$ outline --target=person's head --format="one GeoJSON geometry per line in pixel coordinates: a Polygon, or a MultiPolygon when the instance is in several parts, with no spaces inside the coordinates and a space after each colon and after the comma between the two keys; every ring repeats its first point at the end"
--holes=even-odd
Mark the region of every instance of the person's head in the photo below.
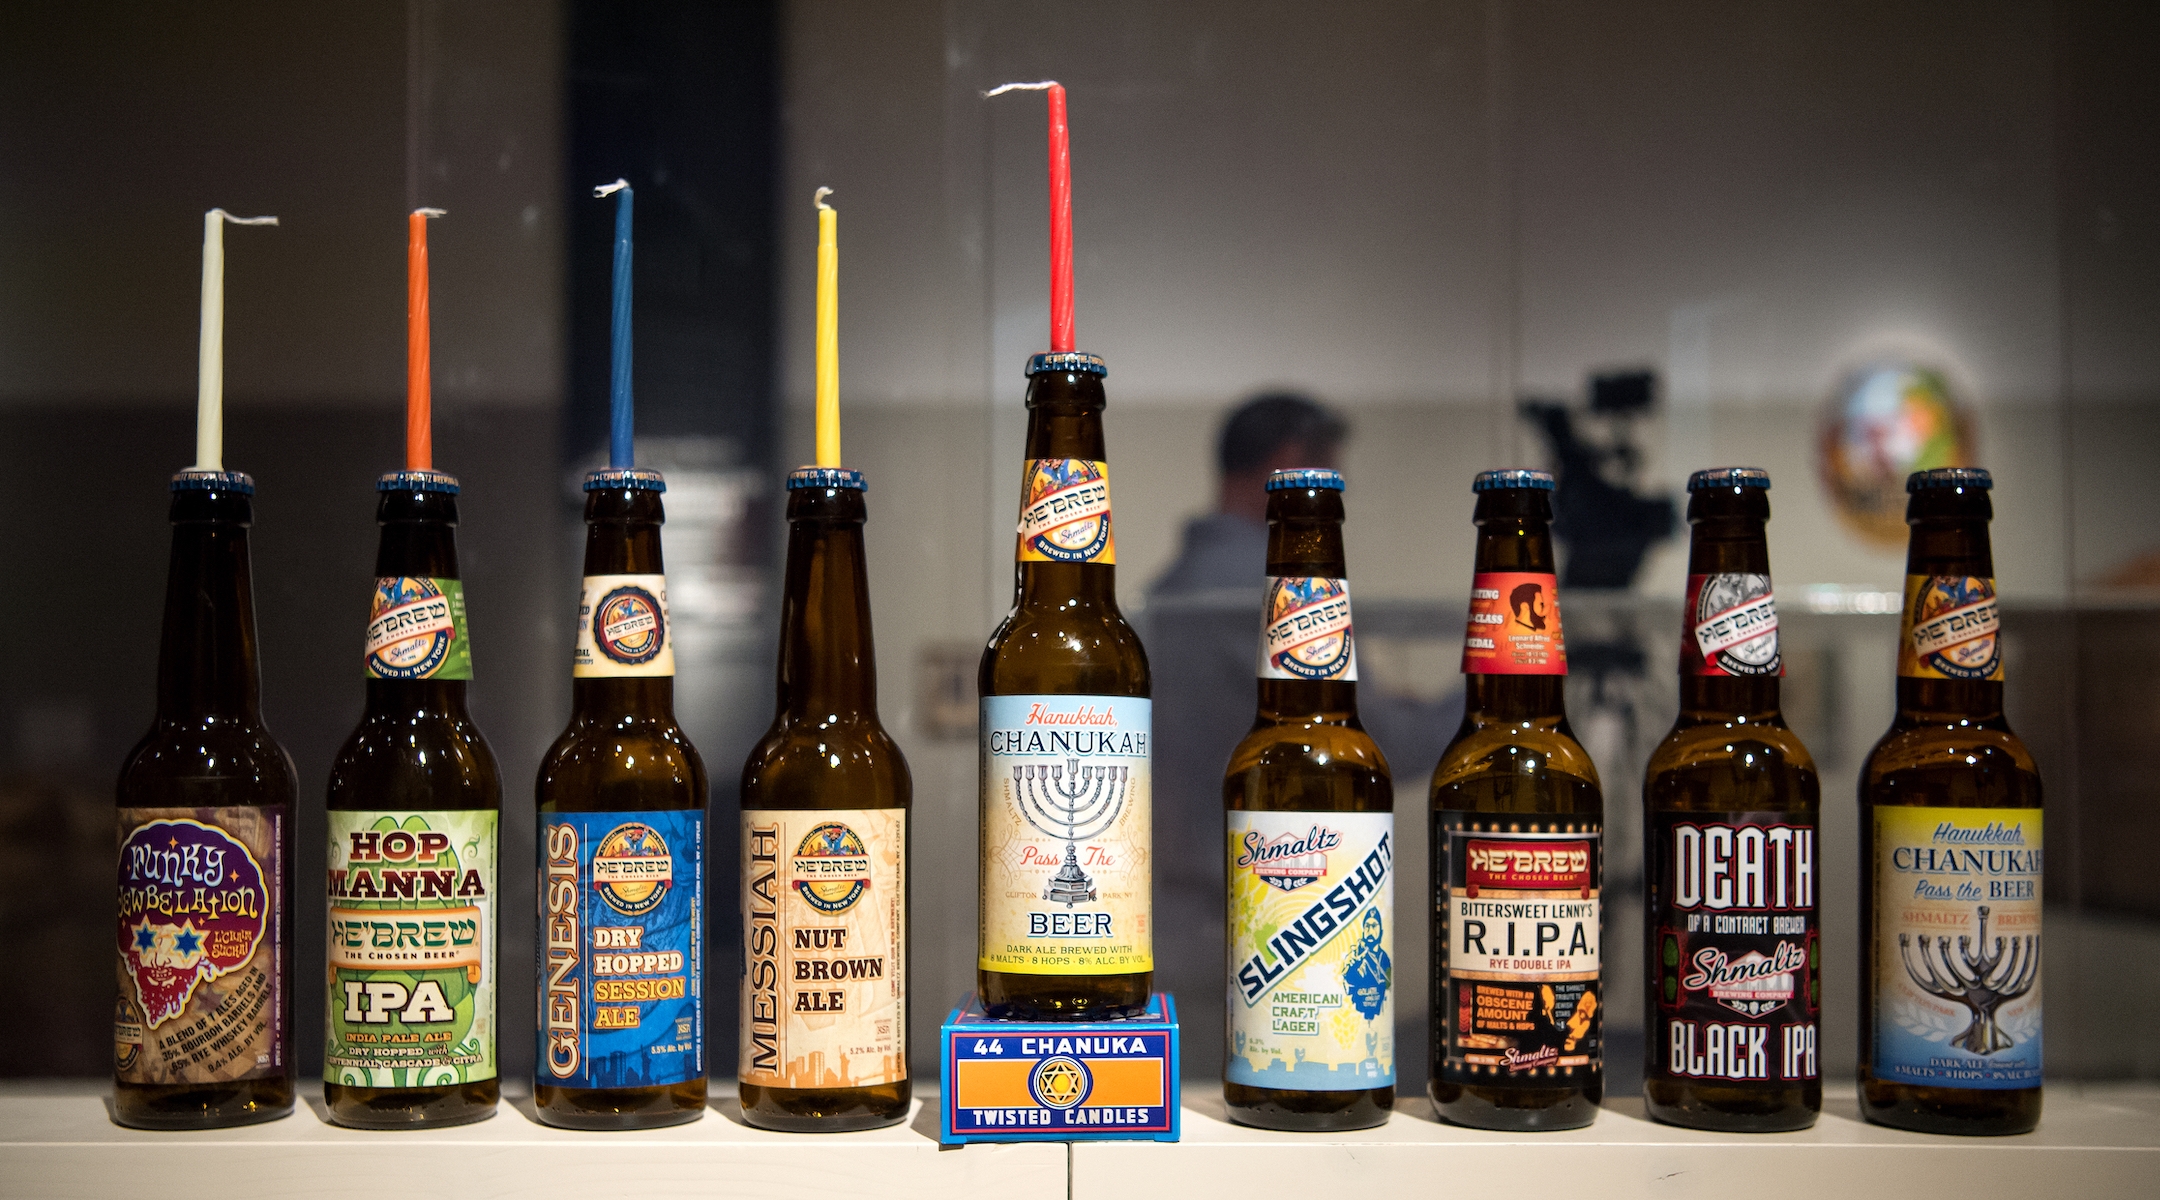
{"type": "Polygon", "coordinates": [[[1275,469],[1289,467],[1336,468],[1339,449],[1349,432],[1346,420],[1307,396],[1290,393],[1265,393],[1248,399],[1233,410],[1224,423],[1218,440],[1217,455],[1221,481],[1218,510],[1263,520],[1266,506],[1265,479],[1275,469]]]}

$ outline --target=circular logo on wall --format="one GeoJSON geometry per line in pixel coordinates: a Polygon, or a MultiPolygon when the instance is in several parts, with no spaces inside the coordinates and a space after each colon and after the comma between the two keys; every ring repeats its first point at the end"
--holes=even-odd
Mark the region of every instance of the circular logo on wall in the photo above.
{"type": "Polygon", "coordinates": [[[871,862],[863,841],[849,826],[836,822],[826,822],[812,829],[798,844],[791,863],[798,892],[807,903],[822,913],[838,914],[854,906],[869,885],[871,862]]]}
{"type": "Polygon", "coordinates": [[[1085,1064],[1069,1055],[1058,1055],[1043,1059],[1030,1072],[1028,1083],[1031,1096],[1043,1106],[1058,1110],[1071,1109],[1083,1103],[1092,1092],[1092,1076],[1085,1064]]]}
{"type": "Polygon", "coordinates": [[[653,660],[666,645],[666,619],[659,601],[651,591],[638,585],[624,585],[608,591],[595,608],[592,620],[594,640],[600,651],[613,661],[625,665],[638,665],[653,660]]]}
{"type": "Polygon", "coordinates": [[[663,836],[646,824],[631,821],[610,831],[596,847],[592,864],[593,888],[610,907],[625,916],[637,916],[650,912],[663,901],[672,884],[672,858],[663,836]]]}
{"type": "Polygon", "coordinates": [[[1818,443],[1820,477],[1843,524],[1864,540],[1886,548],[1904,547],[1909,534],[1904,521],[1906,476],[1915,471],[1973,464],[1974,440],[1966,407],[1955,397],[1943,371],[1902,361],[1868,365],[1846,377],[1832,398],[1818,443]]]}

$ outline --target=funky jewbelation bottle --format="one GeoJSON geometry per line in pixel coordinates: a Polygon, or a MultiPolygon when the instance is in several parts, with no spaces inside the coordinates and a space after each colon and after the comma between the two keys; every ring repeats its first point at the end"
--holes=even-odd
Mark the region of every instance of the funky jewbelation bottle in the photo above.
{"type": "Polygon", "coordinates": [[[1359,722],[1356,703],[1357,662],[1343,539],[1343,476],[1330,469],[1283,469],[1268,478],[1267,580],[1257,670],[1258,709],[1253,728],[1232,752],[1222,780],[1227,819],[1227,934],[1229,965],[1225,1101],[1232,1120],[1266,1128],[1318,1131],[1366,1128],[1385,1123],[1395,1101],[1393,787],[1386,758],[1359,722]]]}
{"type": "Polygon", "coordinates": [[[1452,1122],[1487,1129],[1546,1130],[1585,1126],[1594,1120],[1603,1085],[1601,948],[1602,800],[1597,770],[1569,728],[1563,700],[1566,660],[1550,530],[1552,475],[1520,469],[1482,472],[1473,483],[1478,538],[1462,669],[1467,682],[1463,725],[1440,759],[1431,784],[1433,989],[1430,1092],[1440,1116],[1452,1122]]]}
{"type": "Polygon", "coordinates": [[[1651,1117],[1673,1124],[1733,1132],[1787,1132],[1814,1125],[1821,1106],[1818,1055],[1821,945],[1817,913],[1819,780],[1807,749],[1785,723],[1778,703],[1783,664],[1766,538],[1769,474],[1753,467],[1697,471],[1688,479],[1691,549],[1681,643],[1678,719],[1647,763],[1644,788],[1646,907],[1645,922],[1646,1104],[1651,1117]]]}
{"type": "Polygon", "coordinates": [[[2030,754],[2005,721],[2003,651],[1989,534],[1991,477],[1986,470],[1960,467],[1917,472],[1908,479],[1910,540],[1897,669],[1897,711],[1891,726],[1867,756],[1860,778],[1861,908],[1859,1091],[1862,1112],[1870,1121],[1928,1133],[2015,1134],[2036,1128],[2042,1108],[2042,784],[2030,754]]]}

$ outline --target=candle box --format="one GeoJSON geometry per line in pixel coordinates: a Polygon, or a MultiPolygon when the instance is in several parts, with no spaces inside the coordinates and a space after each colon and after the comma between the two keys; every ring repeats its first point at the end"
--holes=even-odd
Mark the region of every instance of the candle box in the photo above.
{"type": "Polygon", "coordinates": [[[1171,994],[1157,991],[1140,1018],[1086,1022],[1030,1022],[990,1019],[972,992],[948,1016],[941,1029],[941,1143],[1113,1140],[1177,1141],[1179,1137],[1179,1032],[1171,994]]]}

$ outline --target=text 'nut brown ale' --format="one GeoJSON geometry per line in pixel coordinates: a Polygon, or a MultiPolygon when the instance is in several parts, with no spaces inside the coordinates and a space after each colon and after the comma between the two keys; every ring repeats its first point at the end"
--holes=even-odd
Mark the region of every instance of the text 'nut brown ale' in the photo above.
{"type": "Polygon", "coordinates": [[[1768,473],[1751,467],[1694,472],[1688,483],[1691,547],[1681,643],[1678,718],[1647,764],[1644,788],[1646,907],[1646,1105],[1656,1120],[1698,1128],[1744,1133],[1807,1129],[1821,1111],[1818,1042],[1821,949],[1817,910],[1819,781],[1811,756],[1780,714],[1781,651],[1766,536],[1768,473]]]}
{"type": "Polygon", "coordinates": [[[291,1047],[290,840],[297,780],[289,757],[262,724],[248,539],[253,482],[240,472],[191,468],[172,477],[170,514],[173,532],[159,656],[155,723],[131,753],[118,779],[118,1000],[115,1031],[115,1116],[124,1125],[164,1129],[216,1128],[276,1118],[291,1112],[295,1094],[291,1047]]]}
{"type": "Polygon", "coordinates": [[[1435,770],[1430,792],[1434,915],[1430,1092],[1440,1117],[1487,1130],[1547,1130],[1586,1126],[1594,1120],[1603,1084],[1601,951],[1602,797],[1596,768],[1569,728],[1563,701],[1566,662],[1550,532],[1552,475],[1513,469],[1483,472],[1473,483],[1479,532],[1462,667],[1466,684],[1465,720],[1435,770]]]}
{"type": "Polygon", "coordinates": [[[703,1047],[705,768],[673,716],[674,656],[661,551],[664,481],[657,470],[611,466],[585,478],[587,536],[573,673],[573,717],[543,759],[537,781],[540,951],[538,1040],[534,1099],[542,1121],[579,1129],[633,1129],[680,1123],[702,1116],[707,1092],[703,1047]]]}
{"type": "Polygon", "coordinates": [[[1867,757],[1860,780],[1863,885],[1859,1088],[1862,1111],[1869,1120],[1908,1129],[1953,1134],[2015,1134],[2035,1129],[2041,1113],[2042,786],[2031,756],[2003,718],[2003,651],[1989,536],[1991,477],[1977,468],[1943,468],[1913,474],[1908,480],[1910,541],[1898,663],[1896,717],[1867,757]]]}
{"type": "Polygon", "coordinates": [[[1095,355],[1071,352],[1035,355],[1028,368],[1026,457],[1017,541],[1015,603],[989,641],[979,669],[981,774],[978,989],[992,1016],[1036,1020],[1086,1020],[1136,1016],[1144,1010],[1152,982],[1152,771],[1150,675],[1142,644],[1116,607],[1109,479],[1102,424],[1105,366],[1095,355]]]}
{"type": "Polygon", "coordinates": [[[500,776],[495,757],[466,708],[474,661],[455,543],[458,485],[454,477],[431,469],[386,474],[377,482],[380,537],[364,652],[366,709],[333,763],[328,790],[328,968],[324,1085],[329,1114],[340,1123],[371,1128],[415,1128],[462,1123],[493,1115],[499,1098],[497,1010],[500,776]]]}
{"type": "Polygon", "coordinates": [[[1234,1121],[1268,1128],[1314,1131],[1366,1128],[1385,1122],[1394,1102],[1395,1056],[1393,952],[1393,794],[1388,762],[1357,719],[1356,651],[1343,539],[1343,478],[1331,469],[1285,469],[1269,477],[1267,579],[1258,656],[1257,719],[1226,765],[1228,997],[1225,1101],[1234,1121]]]}
{"type": "Polygon", "coordinates": [[[739,1072],[743,1114],[752,1125],[807,1132],[835,1132],[890,1124],[905,1118],[912,1094],[907,1062],[907,841],[912,782],[905,760],[879,720],[864,541],[865,485],[860,471],[804,466],[787,478],[789,539],[780,639],[777,710],[771,727],[749,756],[742,774],[742,899],[745,942],[739,1072]]]}

